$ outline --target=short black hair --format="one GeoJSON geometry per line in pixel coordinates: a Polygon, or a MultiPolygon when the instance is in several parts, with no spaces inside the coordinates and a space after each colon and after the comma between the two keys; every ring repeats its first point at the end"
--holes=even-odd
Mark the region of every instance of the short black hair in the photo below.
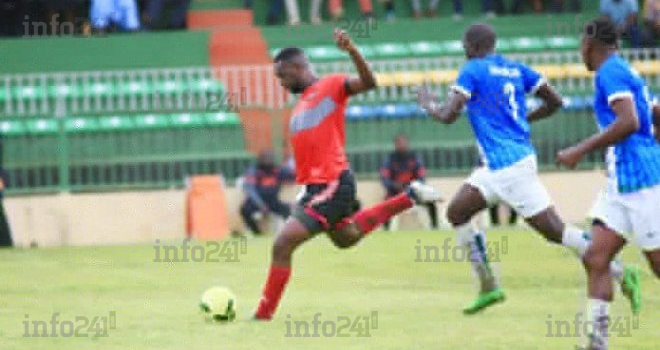
{"type": "Polygon", "coordinates": [[[609,17],[605,16],[601,16],[589,22],[584,26],[583,31],[583,35],[588,38],[593,39],[603,44],[611,46],[617,46],[619,37],[615,24],[609,17]]]}
{"type": "Polygon", "coordinates": [[[465,42],[469,45],[475,48],[481,52],[489,52],[494,50],[496,45],[496,35],[494,29],[490,25],[483,23],[477,23],[470,26],[466,31],[464,37],[465,42]]]}
{"type": "Polygon", "coordinates": [[[280,50],[274,58],[274,62],[292,62],[300,58],[305,56],[304,51],[297,47],[287,47],[280,50]]]}

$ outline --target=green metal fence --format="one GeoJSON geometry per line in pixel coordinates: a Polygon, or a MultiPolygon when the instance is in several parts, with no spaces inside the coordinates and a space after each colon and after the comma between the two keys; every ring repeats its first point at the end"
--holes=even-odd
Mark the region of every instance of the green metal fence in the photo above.
{"type": "MultiPolygon", "coordinates": [[[[183,186],[187,175],[221,173],[230,180],[240,175],[254,157],[246,151],[246,134],[259,135],[266,130],[247,130],[232,107],[227,105],[227,91],[246,91],[239,108],[271,108],[273,149],[281,149],[286,117],[277,111],[295,101],[276,83],[262,83],[272,79],[272,66],[248,66],[217,70],[205,68],[14,75],[0,76],[0,129],[3,139],[4,170],[10,194],[67,191],[90,191],[183,186]],[[210,99],[215,99],[213,109],[208,108],[210,99]]],[[[407,134],[431,173],[442,175],[467,172],[478,163],[478,155],[466,117],[451,126],[438,124],[423,116],[396,118],[376,115],[372,118],[347,120],[347,148],[354,170],[362,177],[374,176],[390,150],[393,136],[400,133],[407,134]]],[[[592,112],[587,109],[566,109],[554,117],[533,125],[533,138],[538,150],[541,167],[554,168],[554,155],[557,150],[595,131],[592,112]]],[[[372,62],[373,69],[379,73],[427,72],[456,69],[464,62],[459,56],[434,59],[406,59],[372,62]]],[[[352,99],[351,106],[385,106],[412,103],[414,96],[410,84],[391,83],[352,99]]],[[[576,75],[550,81],[566,96],[589,97],[592,92],[591,77],[576,75]]],[[[518,54],[515,58],[534,65],[557,65],[580,62],[577,53],[561,52],[542,54],[518,54]]],[[[637,62],[657,62],[660,49],[624,51],[624,57],[637,62]]],[[[318,74],[353,71],[349,61],[315,64],[318,74]]],[[[644,71],[644,76],[654,92],[660,92],[660,72],[644,71]]],[[[431,82],[430,87],[441,96],[447,94],[448,82],[431,82]]],[[[598,154],[589,157],[583,166],[591,167],[601,163],[598,154]]]]}

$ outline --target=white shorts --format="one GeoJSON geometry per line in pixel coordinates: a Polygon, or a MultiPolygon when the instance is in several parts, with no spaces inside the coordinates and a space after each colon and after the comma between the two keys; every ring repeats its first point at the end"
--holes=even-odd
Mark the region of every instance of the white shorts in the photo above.
{"type": "Polygon", "coordinates": [[[477,187],[490,206],[503,201],[525,218],[530,218],[552,206],[550,196],[538,177],[538,169],[536,155],[531,155],[515,163],[508,167],[494,171],[484,167],[475,170],[466,181],[470,186],[477,187]]]}
{"type": "Polygon", "coordinates": [[[599,220],[629,242],[635,242],[642,250],[649,251],[660,249],[660,185],[634,192],[622,194],[617,192],[615,185],[611,183],[600,193],[591,210],[589,216],[593,219],[599,220]]]}

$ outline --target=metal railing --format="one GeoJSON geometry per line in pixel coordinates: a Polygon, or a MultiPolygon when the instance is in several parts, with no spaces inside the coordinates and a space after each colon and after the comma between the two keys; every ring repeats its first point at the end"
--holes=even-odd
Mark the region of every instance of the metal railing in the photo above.
{"type": "MultiPolygon", "coordinates": [[[[279,111],[295,102],[295,96],[288,95],[274,77],[272,65],[213,68],[144,69],[119,71],[16,74],[0,76],[0,124],[9,121],[55,120],[58,128],[51,132],[32,131],[4,136],[4,165],[10,189],[13,193],[58,190],[91,191],[105,189],[180,186],[187,175],[202,173],[222,173],[229,179],[239,176],[253,157],[245,150],[245,136],[256,137],[270,133],[273,148],[281,148],[288,118],[279,111]],[[271,112],[265,128],[251,129],[252,125],[175,127],[135,129],[100,129],[87,132],[73,132],[67,128],[67,121],[75,117],[93,118],[112,115],[191,113],[209,113],[232,108],[261,108],[271,112]]],[[[401,132],[408,134],[432,174],[447,174],[467,171],[477,163],[477,154],[471,132],[464,117],[452,127],[439,126],[423,116],[399,119],[389,118],[349,121],[347,127],[347,149],[357,174],[368,176],[374,175],[386,155],[393,136],[401,132]]],[[[532,126],[542,165],[552,166],[555,150],[595,131],[592,112],[584,111],[562,112],[559,116],[532,126]]],[[[448,57],[374,61],[371,66],[377,74],[457,70],[464,62],[463,57],[448,57]]],[[[415,98],[411,87],[392,84],[353,98],[351,104],[379,104],[411,101],[415,98]]],[[[550,52],[541,54],[513,54],[508,56],[526,63],[541,66],[580,65],[581,59],[578,52],[550,52]]],[[[562,94],[591,95],[592,77],[578,74],[551,81],[562,94]]],[[[660,57],[660,48],[639,50],[624,50],[621,54],[630,61],[656,62],[660,57]]],[[[349,60],[339,62],[314,64],[314,70],[320,75],[338,72],[354,73],[354,68],[349,60]]],[[[656,94],[660,88],[660,73],[643,76],[656,94]]],[[[431,84],[431,89],[443,96],[449,85],[449,81],[431,84]]],[[[597,164],[601,159],[595,154],[585,166],[597,164]]]]}

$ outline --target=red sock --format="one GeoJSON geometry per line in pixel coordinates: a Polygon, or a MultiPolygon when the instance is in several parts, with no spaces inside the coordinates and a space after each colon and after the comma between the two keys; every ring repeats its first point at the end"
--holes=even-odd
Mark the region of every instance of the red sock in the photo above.
{"type": "Polygon", "coordinates": [[[386,222],[394,216],[415,205],[406,193],[401,193],[382,202],[374,206],[358,212],[352,216],[349,220],[356,223],[364,235],[366,235],[382,224],[386,222]]]}
{"type": "Polygon", "coordinates": [[[275,312],[291,273],[291,267],[282,267],[271,265],[266,283],[263,290],[262,297],[256,312],[255,313],[255,317],[259,319],[270,320],[275,312]]]}

